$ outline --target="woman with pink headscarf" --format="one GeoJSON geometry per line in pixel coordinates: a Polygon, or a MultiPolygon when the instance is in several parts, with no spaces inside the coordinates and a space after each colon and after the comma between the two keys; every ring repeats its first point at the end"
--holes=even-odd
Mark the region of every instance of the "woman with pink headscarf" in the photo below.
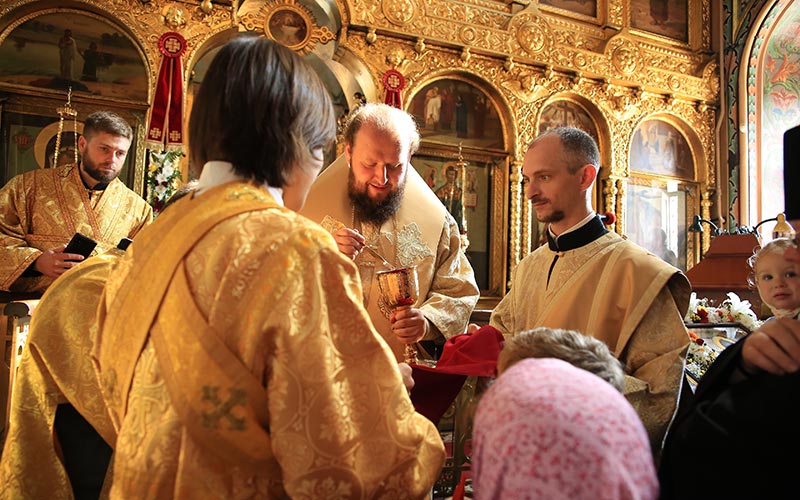
{"type": "Polygon", "coordinates": [[[525,499],[648,500],[658,498],[658,484],[647,434],[636,412],[618,390],[596,375],[558,359],[548,358],[528,358],[519,361],[504,372],[482,398],[474,420],[473,486],[475,499],[521,500],[525,499]]]}

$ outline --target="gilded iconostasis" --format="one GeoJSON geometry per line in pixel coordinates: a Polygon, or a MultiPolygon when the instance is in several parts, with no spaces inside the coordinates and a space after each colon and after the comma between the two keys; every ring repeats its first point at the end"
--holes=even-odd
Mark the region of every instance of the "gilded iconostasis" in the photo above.
{"type": "MultiPolygon", "coordinates": [[[[417,118],[423,142],[413,164],[458,221],[486,303],[498,300],[506,291],[511,270],[540,240],[540,227],[525,197],[521,168],[527,145],[539,132],[562,125],[580,126],[599,141],[602,163],[595,199],[596,211],[615,213],[613,229],[685,270],[698,261],[703,240],[685,230],[696,213],[707,219],[728,211],[727,186],[719,187],[718,123],[721,98],[719,56],[712,39],[711,1],[672,0],[260,0],[230,1],[96,0],[49,1],[13,0],[0,4],[0,124],[4,182],[14,174],[53,163],[55,131],[63,129],[60,160],[69,155],[83,117],[100,108],[119,110],[135,126],[137,135],[123,179],[144,195],[148,182],[148,150],[186,148],[185,125],[195,91],[216,48],[239,32],[252,32],[275,40],[302,54],[324,80],[341,118],[363,101],[392,102],[417,118]],[[69,88],[78,118],[60,121],[57,109],[65,103],[69,88]]],[[[185,178],[194,171],[184,158],[180,166],[185,178]]]]}

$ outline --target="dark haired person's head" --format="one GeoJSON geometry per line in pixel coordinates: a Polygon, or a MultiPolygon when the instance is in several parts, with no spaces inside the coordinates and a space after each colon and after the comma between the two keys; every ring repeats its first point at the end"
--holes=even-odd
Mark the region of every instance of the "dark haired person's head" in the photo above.
{"type": "Polygon", "coordinates": [[[81,155],[80,173],[85,183],[92,188],[102,183],[108,183],[114,180],[120,173],[125,161],[133,136],[132,130],[128,122],[118,115],[107,111],[101,111],[90,114],[84,121],[83,135],[78,139],[78,148],[81,155]]]}
{"type": "Polygon", "coordinates": [[[321,167],[323,151],[335,138],[335,116],[329,95],[318,76],[297,54],[281,45],[263,38],[247,36],[235,39],[222,47],[211,63],[194,102],[189,124],[190,162],[199,167],[211,160],[231,162],[237,175],[254,182],[280,188],[293,188],[292,202],[283,196],[287,206],[296,210],[302,206],[308,188],[321,167]]]}
{"type": "Polygon", "coordinates": [[[133,137],[132,129],[126,120],[120,116],[112,112],[106,111],[99,111],[89,115],[85,120],[83,134],[88,140],[98,133],[106,133],[113,136],[123,137],[131,141],[133,137]]]}

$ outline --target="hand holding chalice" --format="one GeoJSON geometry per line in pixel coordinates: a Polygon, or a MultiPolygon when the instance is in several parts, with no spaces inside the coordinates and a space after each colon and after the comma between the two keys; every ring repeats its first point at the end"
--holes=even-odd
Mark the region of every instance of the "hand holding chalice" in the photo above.
{"type": "MultiPolygon", "coordinates": [[[[408,266],[384,271],[376,272],[381,299],[384,305],[389,309],[393,311],[401,307],[411,307],[417,300],[419,293],[418,277],[416,267],[414,266],[408,266]]],[[[417,364],[417,352],[413,344],[405,344],[404,361],[410,364],[417,364]]]]}

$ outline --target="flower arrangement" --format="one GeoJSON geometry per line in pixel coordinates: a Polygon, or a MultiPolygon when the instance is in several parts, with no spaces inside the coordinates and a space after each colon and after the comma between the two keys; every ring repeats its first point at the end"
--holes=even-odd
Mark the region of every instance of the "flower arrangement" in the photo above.
{"type": "Polygon", "coordinates": [[[163,209],[166,202],[174,193],[177,189],[182,177],[177,164],[179,159],[184,154],[176,151],[169,151],[159,152],[149,151],[149,163],[147,171],[147,200],[151,204],[156,215],[163,209]]]}
{"type": "Polygon", "coordinates": [[[718,306],[713,306],[708,298],[698,299],[694,291],[690,298],[690,302],[688,311],[684,320],[693,323],[739,323],[751,331],[755,330],[761,323],[751,308],[750,302],[746,300],[741,300],[734,292],[729,292],[726,299],[718,306]]]}
{"type": "Polygon", "coordinates": [[[708,346],[704,340],[690,330],[689,335],[691,339],[686,359],[686,368],[695,380],[699,380],[706,372],[711,365],[717,358],[717,351],[708,346]]]}

